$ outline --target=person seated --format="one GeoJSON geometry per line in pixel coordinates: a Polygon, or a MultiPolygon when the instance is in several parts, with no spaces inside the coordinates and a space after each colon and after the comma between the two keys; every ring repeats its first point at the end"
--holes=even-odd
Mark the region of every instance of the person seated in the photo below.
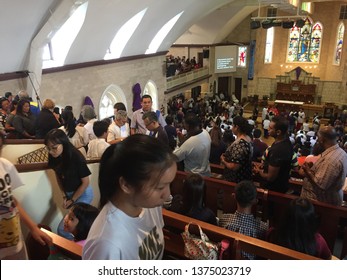
{"type": "Polygon", "coordinates": [[[204,180],[202,176],[196,173],[191,173],[187,175],[187,176],[184,182],[184,192],[186,193],[187,201],[186,199],[187,204],[186,211],[185,215],[217,226],[217,221],[216,216],[211,209],[207,208],[204,204],[205,192],[205,184],[204,180]]]}
{"type": "Polygon", "coordinates": [[[81,202],[73,204],[64,218],[64,230],[73,234],[75,242],[80,245],[83,246],[88,235],[90,229],[95,219],[99,213],[99,210],[95,207],[89,204],[81,202]]]}
{"type": "Polygon", "coordinates": [[[87,159],[97,159],[101,158],[102,155],[106,148],[110,146],[110,144],[106,142],[108,132],[109,124],[105,121],[97,121],[93,123],[93,131],[97,138],[89,141],[87,155],[87,159]]]}
{"type": "Polygon", "coordinates": [[[31,113],[30,108],[30,103],[29,101],[25,99],[21,99],[18,103],[16,111],[16,115],[14,116],[13,123],[13,127],[15,128],[16,138],[19,139],[34,139],[35,137],[35,127],[36,119],[35,115],[31,113]]]}
{"type": "Polygon", "coordinates": [[[130,129],[129,125],[127,121],[128,120],[127,113],[125,110],[121,110],[115,109],[114,119],[112,123],[110,125],[108,129],[107,142],[110,144],[115,144],[123,140],[130,135],[130,129]]]}
{"type": "MultiPolygon", "coordinates": [[[[219,222],[219,226],[226,228],[232,231],[237,232],[252,237],[261,239],[265,239],[266,233],[268,229],[268,223],[263,222],[259,219],[254,216],[252,212],[252,208],[257,202],[257,191],[255,185],[250,181],[244,180],[237,184],[235,191],[235,196],[237,204],[237,211],[233,214],[224,214],[219,222]]],[[[243,252],[242,251],[242,256],[247,259],[255,259],[255,255],[243,252]]]]}
{"type": "Polygon", "coordinates": [[[286,214],[278,228],[270,228],[267,234],[267,240],[270,242],[307,254],[323,259],[331,259],[332,255],[330,250],[324,238],[318,232],[318,223],[313,204],[307,198],[297,198],[292,200],[286,214]]]}

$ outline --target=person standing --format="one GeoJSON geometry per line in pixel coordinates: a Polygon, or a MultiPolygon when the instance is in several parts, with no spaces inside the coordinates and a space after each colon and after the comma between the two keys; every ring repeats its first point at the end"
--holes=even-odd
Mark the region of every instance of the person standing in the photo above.
{"type": "Polygon", "coordinates": [[[288,181],[290,176],[290,172],[292,167],[292,161],[294,152],[293,147],[290,141],[287,133],[288,131],[288,121],[284,117],[278,116],[273,117],[269,126],[269,135],[275,139],[274,143],[265,151],[264,155],[264,159],[263,166],[259,165],[255,165],[254,172],[259,174],[265,181],[265,187],[271,190],[279,192],[284,193],[288,191],[288,181]]]}
{"type": "MultiPolygon", "coordinates": [[[[143,107],[139,109],[134,112],[132,117],[131,124],[130,129],[131,127],[131,135],[138,133],[141,134],[145,134],[149,135],[149,131],[146,127],[142,118],[143,114],[147,112],[153,111],[152,106],[153,105],[152,98],[150,95],[143,95],[141,99],[141,107],[143,107]]],[[[164,119],[159,110],[154,111],[157,115],[159,124],[164,128],[166,125],[166,123],[164,119]]]]}
{"type": "Polygon", "coordinates": [[[342,206],[343,196],[343,189],[347,174],[347,154],[337,143],[337,134],[335,130],[332,126],[325,126],[320,129],[318,133],[318,139],[315,145],[319,145],[323,151],[320,157],[314,164],[310,163],[305,163],[302,167],[305,176],[301,193],[301,197],[320,201],[338,206],[342,206]]]}
{"type": "MultiPolygon", "coordinates": [[[[87,165],[84,157],[71,143],[64,131],[60,129],[53,129],[47,133],[44,142],[49,153],[48,160],[48,166],[54,170],[56,175],[58,185],[61,191],[63,198],[63,208],[67,209],[76,202],[82,202],[90,204],[93,199],[93,190],[90,184],[89,176],[91,173],[87,165]]],[[[62,220],[58,227],[58,234],[68,239],[73,240],[73,236],[71,234],[64,231],[64,221],[62,220]]]]}
{"type": "MultiPolygon", "coordinates": [[[[0,223],[2,239],[0,250],[0,260],[11,260],[28,259],[26,248],[21,229],[21,220],[28,227],[34,239],[42,245],[50,245],[52,241],[50,237],[42,231],[39,228],[15,198],[12,192],[17,188],[23,185],[23,183],[15,167],[11,162],[4,158],[0,158],[0,176],[2,184],[0,191],[1,198],[0,203],[0,223]]],[[[3,145],[4,139],[3,135],[0,134],[0,152],[3,145]]]]}
{"type": "Polygon", "coordinates": [[[169,145],[169,140],[166,132],[163,127],[159,124],[157,114],[154,112],[147,112],[143,114],[143,120],[146,127],[150,132],[150,134],[149,135],[156,138],[166,145],[169,145]]]}
{"type": "Polygon", "coordinates": [[[141,134],[136,134],[128,137],[123,141],[106,149],[100,161],[99,179],[100,199],[99,206],[101,210],[89,232],[83,251],[82,259],[87,260],[155,260],[162,259],[164,251],[164,244],[162,207],[170,196],[170,184],[175,178],[177,167],[174,156],[170,148],[164,145],[157,139],[141,134]]]}
{"type": "Polygon", "coordinates": [[[252,158],[253,150],[251,142],[250,134],[252,129],[245,118],[238,116],[233,119],[232,133],[236,136],[236,140],[229,146],[224,154],[222,154],[220,158],[221,164],[225,166],[224,173],[224,178],[228,181],[237,183],[243,180],[252,180],[252,158]]]}
{"type": "Polygon", "coordinates": [[[211,174],[209,160],[211,144],[211,139],[209,133],[205,130],[201,128],[201,123],[199,118],[192,112],[188,112],[185,116],[184,121],[184,126],[187,131],[186,137],[180,133],[178,135],[180,140],[181,146],[177,147],[173,152],[177,157],[178,162],[183,161],[184,165],[184,170],[188,172],[198,173],[203,176],[210,176],[211,174]]]}

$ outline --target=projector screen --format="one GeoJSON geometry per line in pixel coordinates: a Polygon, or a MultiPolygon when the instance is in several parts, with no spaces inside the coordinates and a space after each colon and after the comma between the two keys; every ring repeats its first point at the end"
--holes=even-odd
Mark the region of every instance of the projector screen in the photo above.
{"type": "Polygon", "coordinates": [[[236,71],[237,59],[237,46],[216,46],[215,49],[215,73],[223,73],[234,72],[236,71]]]}

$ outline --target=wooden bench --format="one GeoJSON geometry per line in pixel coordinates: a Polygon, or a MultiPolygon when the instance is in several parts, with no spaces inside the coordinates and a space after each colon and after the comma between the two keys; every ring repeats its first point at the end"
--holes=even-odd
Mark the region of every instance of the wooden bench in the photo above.
{"type": "Polygon", "coordinates": [[[52,239],[54,246],[56,246],[63,255],[70,259],[77,260],[81,260],[82,258],[82,253],[83,247],[80,245],[74,242],[64,238],[50,231],[43,228],[41,228],[42,231],[49,235],[52,239]]]}
{"type": "MultiPolygon", "coordinates": [[[[293,191],[294,194],[300,195],[302,187],[303,182],[303,178],[298,172],[294,171],[292,171],[291,176],[288,182],[289,184],[289,189],[293,191]]],[[[211,171],[213,176],[212,177],[217,179],[224,180],[222,175],[223,175],[225,166],[221,165],[215,164],[210,164],[211,171]]],[[[253,180],[256,185],[256,186],[260,186],[259,181],[259,176],[253,176],[253,180]]],[[[344,191],[343,200],[347,202],[347,191],[344,191]]]]}
{"type": "MultiPolygon", "coordinates": [[[[242,251],[253,254],[265,259],[284,260],[316,260],[318,258],[295,251],[267,242],[250,237],[199,221],[167,210],[163,209],[163,216],[165,224],[164,230],[165,246],[165,252],[164,259],[168,257],[168,256],[180,259],[186,259],[184,256],[184,244],[180,233],[184,231],[185,225],[189,223],[198,224],[212,241],[219,242],[224,239],[230,240],[230,248],[229,253],[230,259],[242,259],[242,251]]],[[[82,260],[82,248],[83,247],[74,242],[66,239],[48,230],[41,228],[41,230],[48,234],[52,239],[53,243],[63,255],[72,260],[82,260]]],[[[47,255],[44,254],[41,259],[46,259],[47,255]]],[[[194,227],[190,227],[190,229],[194,234],[194,227]]]]}
{"type": "MultiPolygon", "coordinates": [[[[312,201],[316,213],[320,219],[320,226],[319,231],[324,237],[332,252],[339,238],[343,240],[342,250],[336,257],[343,258],[347,253],[347,207],[338,207],[328,204],[316,201],[312,201]]],[[[236,183],[213,178],[205,177],[206,188],[205,193],[205,205],[213,211],[217,216],[220,211],[224,213],[233,213],[236,209],[236,202],[234,195],[236,183]]],[[[269,219],[272,226],[278,226],[286,211],[291,201],[297,197],[297,196],[270,191],[258,188],[257,190],[258,204],[254,209],[255,214],[259,213],[264,221],[269,219]],[[269,205],[271,205],[271,210],[269,213],[269,205]]],[[[176,176],[171,185],[171,191],[173,195],[179,194],[183,196],[183,204],[186,204],[183,186],[184,180],[188,173],[177,170],[176,176]]]]}
{"type": "MultiPolygon", "coordinates": [[[[179,259],[185,259],[184,254],[184,244],[181,235],[188,223],[198,224],[211,241],[218,242],[224,239],[229,240],[230,244],[230,259],[242,259],[241,251],[253,254],[264,259],[285,260],[315,260],[315,257],[285,248],[271,243],[247,236],[222,228],[182,215],[163,209],[163,216],[165,225],[164,229],[165,243],[165,255],[173,256],[179,259]]],[[[197,228],[190,227],[190,232],[197,234],[197,228]]]]}

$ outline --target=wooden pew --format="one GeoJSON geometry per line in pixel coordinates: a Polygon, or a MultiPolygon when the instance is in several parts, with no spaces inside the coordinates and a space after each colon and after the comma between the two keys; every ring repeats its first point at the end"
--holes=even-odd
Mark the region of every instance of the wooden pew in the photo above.
{"type": "MultiPolygon", "coordinates": [[[[221,228],[163,209],[163,214],[165,225],[164,229],[165,247],[165,254],[166,256],[170,255],[180,259],[186,259],[184,256],[184,244],[180,233],[184,231],[185,225],[191,222],[200,225],[203,230],[211,240],[218,242],[224,239],[230,240],[230,259],[242,259],[241,251],[254,254],[265,259],[286,260],[316,260],[318,258],[295,251],[273,244],[221,228]]],[[[41,228],[41,230],[48,234],[52,239],[53,243],[63,255],[72,260],[82,260],[82,246],[81,246],[74,242],[66,239],[48,230],[41,228]]]]}
{"type": "MultiPolygon", "coordinates": [[[[319,231],[327,242],[332,252],[339,237],[343,240],[342,250],[336,257],[343,258],[347,253],[347,207],[338,207],[328,204],[316,201],[312,201],[316,213],[320,219],[320,226],[319,231]]],[[[224,213],[233,213],[236,209],[236,202],[234,198],[236,183],[213,178],[205,177],[206,188],[205,193],[205,205],[213,211],[217,217],[220,210],[224,213]]],[[[270,191],[259,188],[257,190],[258,206],[254,208],[254,214],[260,213],[263,220],[270,219],[270,225],[278,226],[291,201],[297,197],[297,196],[270,191]],[[268,211],[271,203],[271,212],[268,211]]],[[[176,176],[171,185],[171,191],[173,195],[179,194],[183,196],[183,202],[185,203],[183,184],[184,179],[188,173],[177,170],[176,176]]]]}
{"type": "MultiPolygon", "coordinates": [[[[292,190],[294,194],[300,195],[303,182],[303,177],[297,172],[292,172],[289,181],[289,189],[291,189],[292,190]]],[[[212,171],[213,178],[224,180],[222,176],[224,172],[224,168],[225,168],[223,165],[213,164],[210,163],[211,173],[212,171]]],[[[254,183],[258,186],[259,186],[259,177],[254,175],[253,179],[254,183]]],[[[347,201],[347,191],[344,191],[343,201],[347,201]]]]}
{"type": "Polygon", "coordinates": [[[198,220],[163,209],[163,216],[165,225],[164,229],[165,243],[165,254],[168,255],[174,256],[180,259],[184,258],[184,244],[180,233],[183,232],[186,224],[191,223],[199,224],[202,229],[211,241],[219,242],[224,239],[230,240],[230,259],[242,259],[241,255],[241,251],[253,254],[265,259],[284,260],[289,260],[293,259],[298,260],[315,260],[317,258],[267,242],[240,234],[232,231],[209,224],[198,220]]]}
{"type": "Polygon", "coordinates": [[[81,260],[82,258],[82,251],[83,247],[80,245],[74,242],[64,238],[50,231],[43,228],[41,228],[42,231],[49,235],[52,239],[54,245],[58,248],[60,252],[68,258],[74,260],[81,260]]]}

